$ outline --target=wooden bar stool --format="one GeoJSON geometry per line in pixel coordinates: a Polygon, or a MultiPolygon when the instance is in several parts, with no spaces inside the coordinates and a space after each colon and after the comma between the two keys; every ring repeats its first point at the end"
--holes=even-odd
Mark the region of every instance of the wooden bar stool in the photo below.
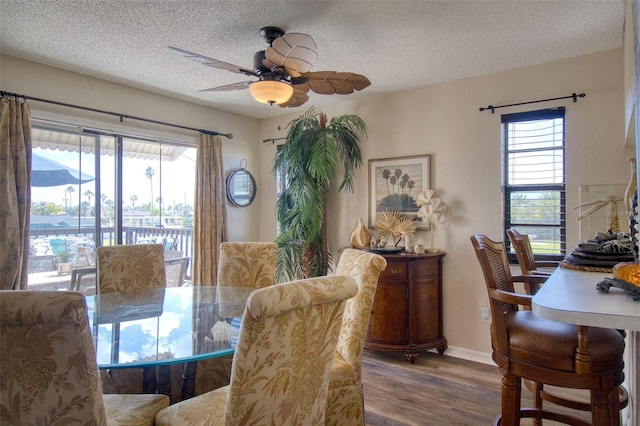
{"type": "Polygon", "coordinates": [[[491,333],[493,353],[492,357],[503,374],[502,385],[502,412],[494,421],[494,425],[512,426],[519,425],[521,418],[547,419],[575,426],[585,426],[590,424],[575,417],[540,408],[521,408],[521,383],[523,379],[542,385],[589,390],[593,426],[617,426],[621,424],[620,413],[619,386],[624,380],[623,366],[624,338],[617,330],[571,325],[537,318],[530,310],[521,310],[520,306],[530,306],[532,295],[515,294],[513,278],[510,271],[504,242],[496,242],[483,235],[475,234],[471,239],[486,282],[492,315],[491,333]]]}

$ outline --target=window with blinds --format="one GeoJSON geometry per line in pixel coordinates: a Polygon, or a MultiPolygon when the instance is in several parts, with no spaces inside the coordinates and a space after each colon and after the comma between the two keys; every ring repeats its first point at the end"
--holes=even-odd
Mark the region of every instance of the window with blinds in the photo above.
{"type": "Polygon", "coordinates": [[[565,108],[558,108],[502,115],[503,155],[504,233],[509,255],[511,260],[515,260],[515,255],[505,231],[512,227],[529,236],[534,253],[540,258],[561,260],[566,252],[566,241],[565,158],[565,108]]]}

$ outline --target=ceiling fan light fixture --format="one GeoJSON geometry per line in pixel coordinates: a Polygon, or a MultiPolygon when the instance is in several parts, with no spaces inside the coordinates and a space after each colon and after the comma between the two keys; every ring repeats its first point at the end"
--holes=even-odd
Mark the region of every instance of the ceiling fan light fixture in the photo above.
{"type": "Polygon", "coordinates": [[[281,81],[269,80],[262,80],[251,83],[249,87],[250,92],[255,100],[259,102],[272,105],[273,104],[280,104],[290,100],[294,90],[290,84],[281,81]]]}

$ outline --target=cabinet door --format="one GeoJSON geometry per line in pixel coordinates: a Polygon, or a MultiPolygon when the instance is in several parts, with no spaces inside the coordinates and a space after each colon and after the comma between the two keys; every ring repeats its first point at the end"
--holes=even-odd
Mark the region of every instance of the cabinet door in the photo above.
{"type": "Polygon", "coordinates": [[[408,343],[408,332],[407,321],[408,317],[407,282],[407,273],[406,262],[402,261],[395,262],[388,260],[387,268],[380,275],[373,304],[367,335],[367,341],[373,343],[396,345],[402,345],[408,343]]]}
{"type": "Polygon", "coordinates": [[[412,280],[412,290],[411,298],[412,302],[411,325],[411,339],[413,344],[423,344],[440,338],[442,334],[441,324],[440,287],[440,265],[438,257],[429,259],[424,259],[413,263],[411,267],[410,273],[412,280]]]}

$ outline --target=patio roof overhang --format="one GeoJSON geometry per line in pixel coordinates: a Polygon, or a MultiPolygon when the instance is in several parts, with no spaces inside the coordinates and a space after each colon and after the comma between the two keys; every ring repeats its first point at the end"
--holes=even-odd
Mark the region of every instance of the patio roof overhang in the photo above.
{"type": "MultiPolygon", "coordinates": [[[[47,149],[71,152],[79,152],[80,148],[83,153],[95,153],[95,137],[92,135],[82,135],[54,130],[32,128],[32,144],[33,148],[47,149]]],[[[188,148],[172,144],[157,141],[123,137],[123,151],[125,157],[133,158],[172,161],[178,158],[188,148]]],[[[108,155],[114,155],[115,149],[115,137],[102,135],[100,138],[100,153],[108,155]]]]}

